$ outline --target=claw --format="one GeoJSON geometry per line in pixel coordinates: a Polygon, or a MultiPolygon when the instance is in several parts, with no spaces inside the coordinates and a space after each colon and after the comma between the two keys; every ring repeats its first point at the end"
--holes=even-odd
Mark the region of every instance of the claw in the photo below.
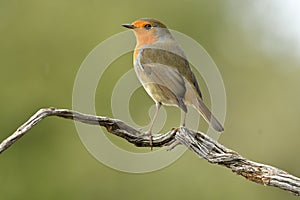
{"type": "Polygon", "coordinates": [[[146,135],[149,136],[149,144],[152,151],[153,148],[153,138],[152,133],[153,132],[150,131],[146,132],[146,135]]]}

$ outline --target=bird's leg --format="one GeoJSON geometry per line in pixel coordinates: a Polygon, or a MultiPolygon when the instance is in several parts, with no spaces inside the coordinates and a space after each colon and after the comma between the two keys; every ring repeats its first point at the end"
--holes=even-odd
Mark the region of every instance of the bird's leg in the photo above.
{"type": "Polygon", "coordinates": [[[150,138],[150,144],[152,150],[153,141],[152,138],[152,132],[153,126],[157,118],[159,110],[161,106],[161,103],[160,102],[156,102],[156,111],[153,117],[152,121],[150,125],[150,127],[147,133],[148,133],[148,134],[150,138]]]}
{"type": "Polygon", "coordinates": [[[186,124],[186,120],[187,112],[184,112],[184,116],[182,125],[184,128],[186,124]]]}

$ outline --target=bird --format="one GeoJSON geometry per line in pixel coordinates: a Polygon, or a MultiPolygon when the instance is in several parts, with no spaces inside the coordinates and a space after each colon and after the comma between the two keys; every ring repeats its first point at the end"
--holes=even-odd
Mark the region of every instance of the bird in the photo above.
{"type": "Polygon", "coordinates": [[[211,112],[208,107],[204,104],[202,96],[196,77],[192,71],[187,58],[183,50],[179,44],[175,39],[167,27],[161,21],[151,18],[141,18],[129,24],[122,24],[123,27],[133,30],[136,38],[136,46],[133,53],[133,61],[134,69],[139,80],[148,94],[154,101],[156,105],[156,111],[151,121],[149,129],[147,132],[150,138],[149,142],[151,147],[153,145],[152,130],[160,109],[162,105],[171,106],[176,106],[180,108],[184,114],[182,126],[185,126],[186,120],[186,115],[188,110],[186,105],[193,106],[208,123],[218,132],[225,131],[222,125],[218,120],[211,112]]]}

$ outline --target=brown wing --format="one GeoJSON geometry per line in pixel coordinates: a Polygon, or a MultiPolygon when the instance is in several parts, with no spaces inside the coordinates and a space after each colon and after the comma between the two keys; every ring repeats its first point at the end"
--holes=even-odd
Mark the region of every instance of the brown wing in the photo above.
{"type": "Polygon", "coordinates": [[[194,74],[191,70],[189,63],[186,58],[182,56],[166,50],[157,48],[146,48],[142,50],[141,55],[141,63],[159,63],[159,64],[167,66],[172,69],[176,71],[190,83],[196,90],[200,98],[202,99],[202,95],[198,84],[194,74]],[[172,64],[169,63],[171,62],[172,64]]]}
{"type": "Polygon", "coordinates": [[[135,64],[136,68],[136,72],[138,73],[140,79],[147,91],[147,85],[151,85],[150,89],[148,87],[148,91],[150,90],[151,96],[156,100],[166,104],[176,104],[180,107],[187,113],[187,109],[185,105],[183,100],[185,95],[186,89],[185,84],[185,80],[177,69],[169,66],[166,62],[163,62],[164,57],[162,55],[164,54],[155,54],[152,49],[150,55],[148,49],[146,51],[142,50],[140,57],[140,62],[135,64]]]}

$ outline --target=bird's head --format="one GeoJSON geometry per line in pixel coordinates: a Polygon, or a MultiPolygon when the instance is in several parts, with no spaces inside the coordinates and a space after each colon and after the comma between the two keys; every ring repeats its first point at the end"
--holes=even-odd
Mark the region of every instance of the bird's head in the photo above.
{"type": "Polygon", "coordinates": [[[150,44],[155,42],[158,41],[169,39],[173,38],[172,37],[169,31],[165,25],[159,21],[155,19],[149,18],[144,18],[137,20],[131,24],[122,24],[122,26],[133,30],[135,34],[137,39],[138,45],[150,44]]]}

